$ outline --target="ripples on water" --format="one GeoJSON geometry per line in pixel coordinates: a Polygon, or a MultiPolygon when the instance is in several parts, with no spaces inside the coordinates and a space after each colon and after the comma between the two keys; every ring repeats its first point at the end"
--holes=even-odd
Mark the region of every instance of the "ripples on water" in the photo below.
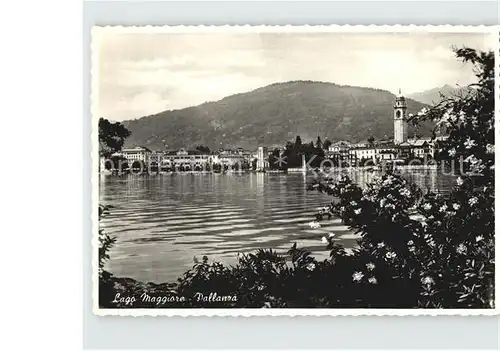
{"type": "MultiPolygon", "coordinates": [[[[357,238],[339,219],[333,219],[318,229],[311,229],[308,224],[313,219],[317,208],[331,202],[330,196],[306,190],[306,184],[311,178],[302,174],[273,174],[269,173],[197,174],[168,173],[157,175],[128,175],[124,176],[100,175],[100,203],[115,206],[99,225],[111,235],[117,237],[116,245],[111,251],[107,268],[115,275],[147,281],[162,282],[173,281],[193,265],[193,257],[206,255],[210,258],[229,264],[235,263],[237,253],[250,252],[260,248],[272,248],[280,252],[286,252],[295,241],[298,246],[308,248],[319,258],[329,256],[320,240],[323,235],[333,232],[345,247],[353,247],[357,238]]],[[[447,189],[453,181],[451,177],[438,177],[436,172],[423,171],[410,173],[408,177],[421,186],[432,190],[447,189]]],[[[354,178],[361,185],[370,180],[374,173],[362,172],[354,178]]]]}

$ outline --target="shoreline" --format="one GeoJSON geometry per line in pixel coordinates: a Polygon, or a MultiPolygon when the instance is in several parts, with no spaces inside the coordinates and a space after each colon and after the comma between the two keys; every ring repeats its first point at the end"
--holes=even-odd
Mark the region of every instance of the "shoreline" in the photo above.
{"type": "MultiPolygon", "coordinates": [[[[265,171],[249,170],[237,170],[215,171],[198,171],[194,170],[186,171],[145,171],[141,172],[128,170],[119,172],[120,171],[101,170],[98,174],[111,175],[119,175],[130,174],[134,175],[151,174],[235,174],[258,173],[283,174],[287,174],[291,173],[295,174],[300,173],[324,173],[348,171],[367,171],[380,172],[384,170],[378,166],[360,166],[354,167],[344,167],[325,169],[316,169],[306,170],[298,168],[292,168],[285,170],[269,170],[265,171]]],[[[393,169],[397,171],[416,170],[438,170],[438,165],[399,165],[393,169]]]]}

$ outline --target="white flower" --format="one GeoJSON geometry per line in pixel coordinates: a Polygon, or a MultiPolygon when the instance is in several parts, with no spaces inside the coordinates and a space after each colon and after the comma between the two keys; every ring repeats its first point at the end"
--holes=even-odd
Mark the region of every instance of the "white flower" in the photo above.
{"type": "Polygon", "coordinates": [[[321,227],[320,223],[316,221],[313,221],[309,223],[309,225],[312,229],[316,229],[321,227]]]}
{"type": "Polygon", "coordinates": [[[332,238],[336,235],[334,233],[329,233],[329,238],[332,238]]]}
{"type": "Polygon", "coordinates": [[[353,281],[359,282],[364,276],[365,275],[361,272],[354,272],[353,276],[352,274],[353,281]]]}
{"type": "Polygon", "coordinates": [[[439,208],[440,213],[441,212],[445,212],[447,209],[447,205],[445,204],[439,208]]]}
{"type": "Polygon", "coordinates": [[[381,248],[385,247],[385,243],[383,242],[381,242],[377,244],[378,249],[379,248],[381,248]]]}
{"type": "Polygon", "coordinates": [[[407,244],[410,246],[415,244],[414,243],[413,240],[409,240],[407,244]]]}
{"type": "Polygon", "coordinates": [[[426,210],[430,210],[432,207],[433,206],[429,203],[425,203],[423,206],[423,209],[426,210]]]}
{"type": "Polygon", "coordinates": [[[454,210],[458,210],[460,207],[461,206],[457,203],[453,203],[453,205],[452,205],[454,210]]]}
{"type": "Polygon", "coordinates": [[[410,196],[411,193],[410,192],[407,188],[402,188],[402,190],[401,188],[399,192],[402,196],[406,196],[406,197],[410,196]]]}
{"type": "Polygon", "coordinates": [[[393,178],[389,177],[385,179],[382,183],[383,186],[388,186],[392,184],[392,179],[393,178]]]}
{"type": "Polygon", "coordinates": [[[472,147],[477,145],[474,140],[472,140],[469,136],[468,138],[464,143],[465,148],[468,149],[472,148],[472,147]]]}
{"type": "Polygon", "coordinates": [[[316,265],[312,262],[310,263],[306,266],[306,269],[310,270],[308,271],[313,271],[315,269],[316,265]]]}
{"type": "Polygon", "coordinates": [[[468,202],[470,206],[472,206],[478,203],[478,201],[477,197],[474,197],[470,199],[469,200],[468,202]]]}
{"type": "Polygon", "coordinates": [[[384,207],[385,204],[387,200],[385,199],[381,199],[379,205],[381,206],[379,207],[384,207]]]}
{"type": "Polygon", "coordinates": [[[460,186],[464,183],[464,180],[460,177],[459,176],[456,180],[457,185],[460,186]]]}
{"type": "Polygon", "coordinates": [[[329,241],[328,240],[324,235],[321,240],[322,243],[324,244],[328,244],[329,241]]]}
{"type": "Polygon", "coordinates": [[[370,271],[374,269],[376,268],[374,267],[376,267],[374,263],[370,262],[366,264],[366,268],[370,271]]]}
{"type": "Polygon", "coordinates": [[[481,162],[481,160],[475,157],[477,156],[473,155],[470,155],[466,158],[465,158],[464,162],[470,163],[472,165],[480,164],[481,162]]]}
{"type": "Polygon", "coordinates": [[[377,279],[374,277],[370,277],[368,280],[369,283],[373,284],[377,284],[377,279]]]}
{"type": "Polygon", "coordinates": [[[453,148],[449,150],[448,151],[449,156],[453,156],[452,157],[456,155],[456,151],[455,148],[453,148]]]}
{"type": "Polygon", "coordinates": [[[394,259],[396,257],[396,253],[394,252],[387,252],[386,254],[386,258],[389,259],[394,259]]]}
{"type": "Polygon", "coordinates": [[[354,209],[354,213],[357,215],[359,215],[361,213],[361,209],[359,208],[355,210],[354,209]]]}
{"type": "Polygon", "coordinates": [[[483,240],[485,238],[481,235],[477,236],[476,236],[475,240],[477,241],[475,242],[479,242],[483,240]]]}
{"type": "Polygon", "coordinates": [[[407,249],[411,252],[415,252],[415,247],[413,246],[411,246],[407,249]]]}
{"type": "Polygon", "coordinates": [[[495,146],[491,144],[487,144],[486,147],[486,152],[490,154],[495,152],[495,146]]]}
{"type": "Polygon", "coordinates": [[[350,204],[352,206],[356,206],[357,204],[357,202],[355,201],[351,201],[350,204]]]}
{"type": "Polygon", "coordinates": [[[419,116],[420,116],[420,117],[425,115],[426,113],[427,115],[428,109],[426,108],[424,108],[416,114],[419,116]]]}
{"type": "Polygon", "coordinates": [[[459,244],[456,250],[457,253],[461,254],[465,254],[467,251],[467,247],[462,243],[460,244],[459,244]]]}
{"type": "Polygon", "coordinates": [[[430,285],[434,284],[434,281],[432,277],[428,276],[421,279],[422,284],[426,285],[430,285]]]}

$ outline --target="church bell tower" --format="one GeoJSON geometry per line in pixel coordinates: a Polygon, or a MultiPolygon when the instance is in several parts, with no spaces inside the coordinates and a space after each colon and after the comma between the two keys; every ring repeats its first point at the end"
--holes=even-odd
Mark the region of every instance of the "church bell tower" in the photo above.
{"type": "Polygon", "coordinates": [[[401,90],[399,90],[399,93],[396,98],[395,103],[393,107],[394,111],[394,144],[399,145],[407,140],[407,123],[406,114],[407,106],[405,98],[401,95],[401,90]]]}

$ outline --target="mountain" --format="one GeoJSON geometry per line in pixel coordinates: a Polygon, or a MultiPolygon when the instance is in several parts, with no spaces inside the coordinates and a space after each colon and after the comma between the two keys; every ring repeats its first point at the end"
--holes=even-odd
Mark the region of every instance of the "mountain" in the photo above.
{"type": "Polygon", "coordinates": [[[466,87],[453,87],[446,84],[446,85],[421,92],[414,93],[407,96],[414,100],[428,105],[432,105],[441,101],[442,99],[441,95],[442,93],[445,97],[461,95],[469,89],[466,87]]]}
{"type": "MultiPolygon", "coordinates": [[[[283,83],[277,83],[248,92],[229,96],[220,100],[178,110],[171,110],[133,120],[125,121],[125,125],[132,133],[125,143],[127,147],[140,145],[155,149],[164,149],[164,143],[171,149],[183,147],[190,148],[201,144],[211,148],[230,147],[254,148],[260,146],[282,145],[300,135],[303,141],[315,140],[319,135],[322,139],[360,141],[371,137],[380,138],[393,136],[393,105],[395,97],[392,93],[377,89],[349,86],[343,86],[331,83],[304,81],[294,81],[283,83]]],[[[408,112],[416,113],[426,105],[408,98],[408,112]]],[[[421,135],[430,135],[430,126],[426,126],[420,129],[421,135]]],[[[409,135],[413,136],[414,128],[409,127],[409,135]]]]}

